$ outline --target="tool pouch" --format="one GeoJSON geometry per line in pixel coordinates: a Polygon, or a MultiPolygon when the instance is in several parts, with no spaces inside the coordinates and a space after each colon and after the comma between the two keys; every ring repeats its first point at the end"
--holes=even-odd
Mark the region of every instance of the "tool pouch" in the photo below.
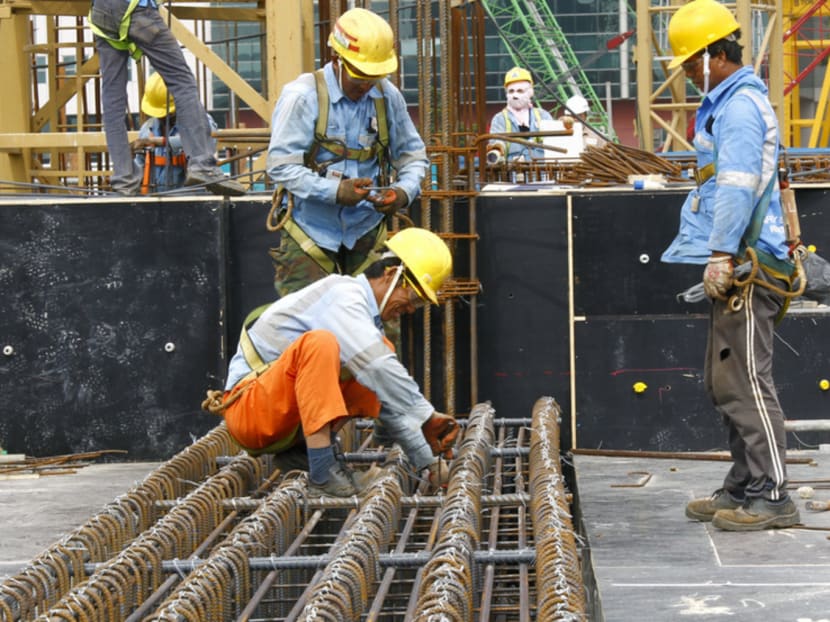
{"type": "Polygon", "coordinates": [[[120,26],[129,8],[130,3],[120,0],[94,0],[89,15],[89,20],[109,38],[115,40],[120,40],[120,26]]]}

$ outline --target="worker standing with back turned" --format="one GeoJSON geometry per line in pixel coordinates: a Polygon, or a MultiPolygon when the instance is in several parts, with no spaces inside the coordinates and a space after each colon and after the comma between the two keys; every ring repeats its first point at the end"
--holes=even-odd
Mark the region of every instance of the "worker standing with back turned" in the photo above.
{"type": "Polygon", "coordinates": [[[339,16],[327,41],[333,57],[320,71],[304,74],[285,86],[274,109],[266,169],[272,179],[285,190],[282,209],[291,209],[281,231],[280,246],[270,251],[275,265],[275,288],[281,297],[331,273],[357,275],[373,262],[387,238],[386,217],[410,205],[417,196],[428,165],[425,146],[410,117],[402,94],[386,77],[398,69],[392,29],[382,17],[366,9],[354,8],[339,16]]]}
{"type": "MultiPolygon", "coordinates": [[[[529,71],[520,67],[514,67],[505,74],[504,83],[506,106],[492,118],[489,130],[490,134],[528,132],[537,132],[541,130],[542,121],[553,119],[546,110],[533,105],[533,80],[529,71]]],[[[532,148],[522,144],[505,140],[499,141],[492,140],[488,145],[488,161],[503,159],[508,161],[520,160],[527,161],[544,158],[547,150],[540,148],[532,148]]],[[[543,138],[537,137],[528,139],[541,143],[543,138]]]]}
{"type": "Polygon", "coordinates": [[[309,491],[313,495],[343,497],[359,494],[368,483],[338,460],[332,446],[332,435],[352,416],[379,418],[390,441],[398,442],[417,473],[427,470],[434,487],[446,482],[448,471],[441,455],[449,453],[460,428],[452,417],[435,411],[396,356],[382,330],[382,322],[416,310],[428,301],[437,305],[437,291],[452,271],[452,258],[445,242],[432,232],[412,226],[393,235],[380,259],[359,276],[330,275],[274,302],[242,334],[238,348],[230,363],[221,410],[230,434],[250,452],[280,454],[301,448],[308,455],[309,491]]]}
{"type": "Polygon", "coordinates": [[[670,20],[668,34],[674,57],[668,68],[680,67],[704,95],[696,114],[694,145],[697,152],[698,188],[691,192],[682,207],[679,234],[662,256],[662,261],[705,265],[702,286],[712,302],[704,372],[704,386],[727,426],[732,465],[721,486],[711,497],[691,500],[686,507],[686,516],[734,532],[789,527],[800,522],[799,512],[786,490],[786,437],[783,415],[772,376],[774,322],[786,311],[786,293],[791,290],[794,269],[783,221],[778,178],[779,135],[776,117],[767,96],[767,88],[748,66],[742,66],[739,24],[729,10],[714,0],[695,0],[680,7],[670,20]],[[735,266],[756,259],[759,267],[755,279],[735,283],[735,266]]]}

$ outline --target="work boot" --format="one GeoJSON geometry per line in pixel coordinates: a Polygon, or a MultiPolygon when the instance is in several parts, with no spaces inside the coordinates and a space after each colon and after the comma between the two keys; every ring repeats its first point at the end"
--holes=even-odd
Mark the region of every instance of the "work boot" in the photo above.
{"type": "Polygon", "coordinates": [[[340,462],[335,461],[329,469],[328,474],[328,480],[322,484],[318,484],[309,480],[307,488],[309,497],[316,497],[323,496],[344,498],[359,495],[360,491],[356,486],[350,472],[346,470],[340,462]]]}
{"type": "Polygon", "coordinates": [[[362,493],[379,477],[383,474],[383,469],[376,465],[372,465],[369,469],[360,471],[361,470],[356,470],[352,471],[352,478],[356,488],[362,493]]]}
{"type": "Polygon", "coordinates": [[[728,531],[755,531],[776,528],[784,528],[794,526],[800,522],[799,512],[791,498],[773,502],[762,497],[748,497],[744,504],[736,509],[724,509],[717,511],[712,520],[712,524],[717,528],[728,531]]]}
{"type": "Polygon", "coordinates": [[[744,501],[735,497],[723,488],[722,488],[715,491],[710,497],[695,499],[689,502],[686,507],[685,514],[690,519],[705,522],[711,521],[716,512],[720,510],[732,510],[740,508],[744,501]]]}
{"type": "Polygon", "coordinates": [[[241,196],[246,194],[245,188],[238,182],[229,178],[217,167],[213,169],[195,170],[194,171],[188,170],[184,185],[187,186],[203,186],[209,191],[217,195],[230,196],[241,196]]]}

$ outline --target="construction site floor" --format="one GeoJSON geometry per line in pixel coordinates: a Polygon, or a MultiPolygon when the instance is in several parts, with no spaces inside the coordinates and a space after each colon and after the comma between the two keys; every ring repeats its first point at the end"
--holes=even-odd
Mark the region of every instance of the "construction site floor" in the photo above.
{"type": "Polygon", "coordinates": [[[159,463],[141,462],[137,463],[113,463],[88,465],[71,474],[31,476],[25,475],[0,480],[0,579],[0,583],[25,566],[27,562],[57,541],[65,534],[82,525],[107,504],[145,478],[159,463]]]}
{"type": "MultiPolygon", "coordinates": [[[[830,512],[808,511],[796,488],[810,485],[814,490],[813,503],[830,499],[830,452],[790,452],[789,457],[800,462],[788,465],[793,496],[801,512],[803,527],[752,533],[730,533],[717,530],[712,525],[690,521],[684,515],[685,504],[691,498],[711,493],[719,484],[729,463],[722,461],[574,455],[578,519],[583,530],[585,574],[594,599],[592,619],[609,622],[689,620],[770,621],[816,622],[827,619],[830,608],[830,512]]],[[[72,474],[0,481],[0,582],[24,566],[27,561],[85,521],[156,468],[156,463],[92,464],[72,474]]]]}
{"type": "Polygon", "coordinates": [[[807,485],[815,490],[811,502],[826,502],[830,497],[830,452],[790,452],[787,459],[812,459],[809,464],[788,464],[791,494],[800,510],[802,526],[788,529],[738,533],[724,532],[710,524],[687,520],[683,510],[690,499],[711,494],[721,483],[730,462],[677,459],[617,458],[576,455],[574,461],[581,516],[589,551],[585,552],[593,570],[596,594],[604,617],[594,616],[606,622],[700,620],[816,622],[830,618],[830,513],[806,510],[807,499],[800,498],[797,489],[807,485]]]}

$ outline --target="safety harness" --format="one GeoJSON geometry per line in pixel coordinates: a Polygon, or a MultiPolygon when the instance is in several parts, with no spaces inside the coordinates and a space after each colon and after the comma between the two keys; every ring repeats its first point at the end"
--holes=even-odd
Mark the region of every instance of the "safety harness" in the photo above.
{"type": "MultiPolygon", "coordinates": [[[[271,363],[265,363],[252,342],[248,330],[270,305],[266,304],[258,307],[249,313],[245,319],[240,335],[239,344],[246,362],[252,370],[237,383],[238,389],[230,394],[228,398],[224,400],[224,392],[219,390],[208,390],[206,399],[202,403],[202,409],[219,416],[223,416],[226,409],[240,398],[252,384],[253,380],[263,374],[270,367],[271,363]]],[[[301,425],[298,425],[285,437],[265,447],[255,449],[241,446],[249,455],[256,456],[268,453],[280,453],[294,445],[301,425]]]]}
{"type": "Polygon", "coordinates": [[[140,0],[130,0],[129,4],[121,0],[94,0],[88,14],[88,20],[92,31],[95,35],[104,39],[115,49],[127,51],[133,59],[138,60],[142,57],[142,53],[133,42],[128,39],[128,34],[132,15],[140,0]]]}
{"type": "MultiPolygon", "coordinates": [[[[379,185],[384,186],[389,185],[389,133],[385,97],[374,98],[378,135],[377,140],[371,147],[349,148],[341,140],[331,138],[326,135],[330,100],[323,68],[314,72],[315,85],[319,111],[315,126],[314,138],[310,148],[304,155],[304,165],[321,176],[325,175],[327,169],[331,164],[345,160],[352,160],[363,162],[377,158],[379,170],[379,185]],[[336,156],[324,162],[317,162],[317,156],[321,148],[336,156]]],[[[270,231],[284,230],[301,248],[310,257],[328,273],[334,273],[337,268],[335,263],[291,217],[294,197],[280,184],[275,190],[272,200],[272,206],[266,221],[266,228],[270,231]],[[277,223],[274,218],[279,212],[283,212],[277,223]]],[[[377,229],[375,248],[384,242],[387,235],[385,219],[377,229]]],[[[354,271],[360,273],[374,261],[375,257],[370,256],[354,271]]],[[[379,81],[376,85],[382,92],[382,86],[379,81]]]]}
{"type": "MultiPolygon", "coordinates": [[[[749,291],[749,285],[754,284],[767,288],[784,297],[785,301],[775,322],[780,321],[786,313],[790,300],[801,295],[806,287],[806,277],[801,263],[806,251],[801,243],[799,231],[788,231],[787,242],[790,247],[790,260],[783,260],[757,247],[772,195],[776,184],[783,189],[788,187],[786,167],[780,176],[773,174],[754,210],[749,224],[742,237],[736,256],[737,264],[751,263],[751,269],[745,278],[735,278],[734,285],[737,290],[728,300],[728,308],[736,312],[743,308],[749,291]],[[756,277],[759,269],[763,269],[767,274],[788,284],[788,289],[785,290],[756,277]],[[797,290],[791,290],[797,277],[800,282],[797,290]]],[[[717,172],[717,151],[715,149],[713,161],[696,171],[695,179],[699,187],[717,172]]],[[[710,116],[706,122],[706,128],[711,134],[715,116],[710,116]]],[[[758,91],[756,86],[746,85],[735,91],[758,91]]]]}

